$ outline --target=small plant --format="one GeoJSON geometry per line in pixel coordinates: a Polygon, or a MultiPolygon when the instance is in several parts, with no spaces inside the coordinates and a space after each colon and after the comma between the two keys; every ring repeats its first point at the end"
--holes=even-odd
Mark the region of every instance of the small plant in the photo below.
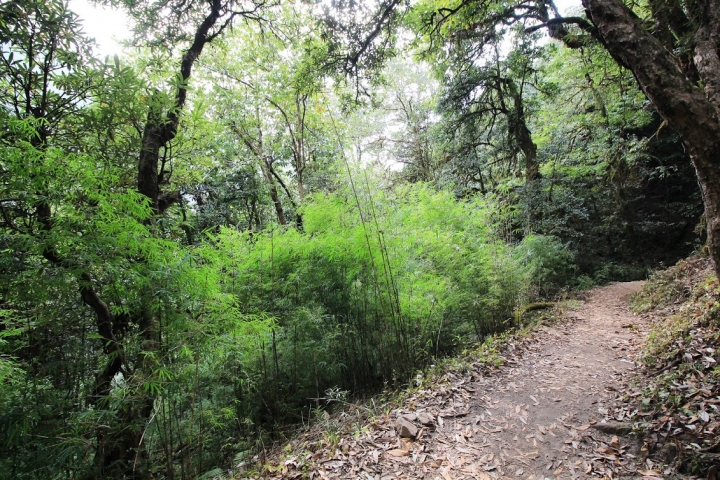
{"type": "Polygon", "coordinates": [[[335,402],[346,404],[350,392],[346,390],[342,390],[337,386],[330,388],[325,391],[325,396],[324,400],[328,402],[328,403],[335,402]]]}
{"type": "Polygon", "coordinates": [[[338,432],[330,430],[326,430],[323,437],[324,444],[328,446],[331,451],[335,450],[338,448],[340,440],[340,436],[338,432]]]}
{"type": "Polygon", "coordinates": [[[357,439],[369,432],[368,428],[364,426],[360,422],[356,422],[354,425],[353,430],[353,434],[352,434],[354,439],[357,439]]]}

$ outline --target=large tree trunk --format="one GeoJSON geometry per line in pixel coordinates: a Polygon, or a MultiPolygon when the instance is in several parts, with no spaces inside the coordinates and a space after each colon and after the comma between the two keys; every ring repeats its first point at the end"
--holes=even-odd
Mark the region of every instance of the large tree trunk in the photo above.
{"type": "Polygon", "coordinates": [[[582,0],[591,20],[596,26],[604,44],[613,57],[632,71],[644,92],[668,125],[678,132],[693,162],[705,205],[709,253],[715,265],[715,273],[720,275],[720,37],[720,0],[699,1],[699,11],[695,19],[701,23],[695,35],[695,52],[694,59],[703,87],[692,81],[688,74],[684,73],[676,58],[652,35],[641,24],[640,20],[619,0],[582,0]]]}
{"type": "Polygon", "coordinates": [[[525,168],[526,182],[529,184],[540,177],[539,166],[537,158],[537,147],[532,138],[532,134],[526,123],[522,97],[518,92],[514,92],[513,100],[515,105],[514,116],[508,119],[510,128],[513,132],[513,135],[517,140],[525,160],[525,168]]]}

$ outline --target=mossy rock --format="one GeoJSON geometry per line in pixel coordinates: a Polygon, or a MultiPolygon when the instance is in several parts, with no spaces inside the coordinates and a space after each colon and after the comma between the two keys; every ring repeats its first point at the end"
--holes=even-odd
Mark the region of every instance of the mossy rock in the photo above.
{"type": "Polygon", "coordinates": [[[515,310],[515,323],[519,324],[524,314],[530,311],[533,311],[547,309],[555,307],[556,303],[554,302],[536,302],[524,305],[515,310]]]}

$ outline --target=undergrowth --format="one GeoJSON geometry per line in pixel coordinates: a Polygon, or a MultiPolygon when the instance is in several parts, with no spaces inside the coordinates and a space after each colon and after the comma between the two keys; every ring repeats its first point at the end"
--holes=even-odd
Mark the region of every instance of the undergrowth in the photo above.
{"type": "Polygon", "coordinates": [[[682,472],[703,472],[718,459],[720,450],[720,373],[718,347],[720,340],[720,284],[711,269],[709,259],[702,257],[692,257],[665,271],[656,273],[633,299],[631,305],[635,312],[651,315],[653,324],[642,354],[642,361],[648,372],[637,399],[646,448],[649,454],[655,453],[666,466],[682,472]]]}
{"type": "Polygon", "coordinates": [[[692,286],[697,280],[698,269],[703,272],[707,269],[707,259],[703,257],[691,257],[677,263],[677,265],[668,269],[655,272],[647,282],[644,288],[633,296],[630,308],[637,313],[643,313],[668,307],[673,304],[679,304],[688,298],[692,290],[692,286]]]}

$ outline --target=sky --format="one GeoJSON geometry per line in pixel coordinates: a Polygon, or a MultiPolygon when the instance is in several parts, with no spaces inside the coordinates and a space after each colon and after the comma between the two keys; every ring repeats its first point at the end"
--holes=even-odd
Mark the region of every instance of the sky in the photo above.
{"type": "MultiPolygon", "coordinates": [[[[70,8],[79,15],[83,22],[85,33],[95,38],[98,45],[96,52],[101,56],[121,54],[123,50],[118,41],[130,38],[130,20],[124,12],[106,7],[93,5],[89,0],[69,0],[70,8]]],[[[555,3],[564,15],[569,8],[581,6],[581,0],[556,0],[555,3]]]]}
{"type": "Polygon", "coordinates": [[[124,12],[106,7],[93,5],[89,0],[69,0],[70,9],[79,15],[83,22],[83,30],[89,37],[94,37],[98,45],[96,52],[100,56],[113,55],[122,53],[122,48],[119,43],[120,40],[124,40],[130,38],[130,20],[124,12]]]}

